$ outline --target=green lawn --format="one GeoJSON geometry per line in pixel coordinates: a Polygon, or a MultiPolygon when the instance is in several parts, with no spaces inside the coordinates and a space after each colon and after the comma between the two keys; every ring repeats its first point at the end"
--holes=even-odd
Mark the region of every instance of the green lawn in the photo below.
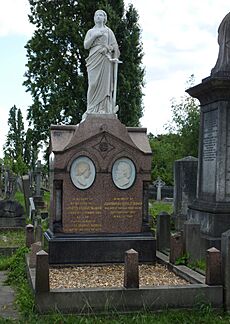
{"type": "Polygon", "coordinates": [[[1,230],[0,233],[0,247],[14,247],[23,246],[25,243],[25,230],[23,229],[19,229],[17,230],[1,230]]]}
{"type": "Polygon", "coordinates": [[[149,204],[149,208],[151,215],[155,218],[161,212],[167,212],[168,214],[172,214],[173,210],[173,203],[164,202],[160,201],[160,202],[154,200],[150,200],[149,204]]]}
{"type": "Polygon", "coordinates": [[[22,205],[25,211],[25,205],[24,194],[22,192],[18,191],[15,193],[14,199],[22,205]]]}

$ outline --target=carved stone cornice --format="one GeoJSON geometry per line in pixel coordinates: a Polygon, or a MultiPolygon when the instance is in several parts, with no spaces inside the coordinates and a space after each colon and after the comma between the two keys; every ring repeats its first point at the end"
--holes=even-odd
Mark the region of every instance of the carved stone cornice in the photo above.
{"type": "Polygon", "coordinates": [[[230,73],[224,74],[222,72],[221,76],[214,76],[208,77],[202,80],[202,83],[199,84],[186,90],[187,93],[191,96],[198,99],[200,102],[201,106],[204,105],[219,101],[230,101],[230,73]]]}

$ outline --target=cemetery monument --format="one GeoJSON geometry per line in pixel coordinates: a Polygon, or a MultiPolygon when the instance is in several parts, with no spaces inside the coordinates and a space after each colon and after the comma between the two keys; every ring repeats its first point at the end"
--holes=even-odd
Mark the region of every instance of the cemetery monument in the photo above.
{"type": "Polygon", "coordinates": [[[189,220],[197,222],[201,225],[202,240],[203,248],[207,249],[213,246],[220,249],[221,234],[230,228],[230,48],[230,13],[228,13],[219,26],[218,33],[219,54],[216,64],[212,70],[210,76],[202,80],[202,83],[195,86],[186,91],[192,96],[199,99],[200,103],[200,138],[199,153],[197,193],[196,198],[189,208],[189,220]]]}
{"type": "Polygon", "coordinates": [[[151,179],[151,166],[152,154],[145,128],[131,127],[126,127],[117,118],[116,91],[117,75],[119,60],[119,51],[116,39],[111,29],[106,26],[107,16],[103,10],[97,10],[94,16],[95,26],[87,32],[84,43],[85,48],[89,50],[89,55],[86,61],[88,76],[87,108],[80,124],[76,125],[51,125],[51,143],[52,151],[50,155],[51,207],[50,224],[49,229],[45,234],[49,252],[49,263],[54,264],[124,262],[125,251],[132,249],[137,251],[141,262],[155,262],[156,248],[155,240],[149,228],[147,189],[151,179]]]}
{"type": "MultiPolygon", "coordinates": [[[[0,198],[0,228],[10,229],[11,228],[24,228],[26,224],[25,214],[23,206],[18,202],[14,199],[14,197],[17,187],[17,181],[16,177],[10,170],[6,168],[6,169],[3,176],[2,177],[2,182],[4,182],[4,195],[2,201],[0,198]]],[[[2,172],[3,174],[3,170],[2,168],[2,172]]]]}

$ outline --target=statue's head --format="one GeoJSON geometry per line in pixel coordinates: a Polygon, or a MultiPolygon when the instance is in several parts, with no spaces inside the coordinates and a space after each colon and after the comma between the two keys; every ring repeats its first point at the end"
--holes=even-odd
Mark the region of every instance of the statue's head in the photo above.
{"type": "Polygon", "coordinates": [[[97,16],[100,15],[101,16],[102,15],[104,19],[104,22],[102,23],[106,24],[107,20],[107,15],[105,11],[101,10],[97,10],[94,15],[94,22],[96,23],[97,16]]]}

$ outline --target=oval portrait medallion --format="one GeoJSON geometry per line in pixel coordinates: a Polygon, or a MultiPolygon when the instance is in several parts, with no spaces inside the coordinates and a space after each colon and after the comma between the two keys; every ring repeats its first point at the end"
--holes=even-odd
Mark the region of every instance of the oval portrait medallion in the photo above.
{"type": "Polygon", "coordinates": [[[78,189],[88,189],[93,183],[95,179],[96,172],[94,164],[91,159],[86,156],[80,156],[73,161],[70,170],[70,176],[73,183],[78,189]]]}
{"type": "Polygon", "coordinates": [[[120,189],[126,189],[130,188],[133,184],[135,180],[136,176],[136,169],[134,163],[128,158],[120,158],[114,162],[112,169],[112,178],[115,185],[120,189]]]}

